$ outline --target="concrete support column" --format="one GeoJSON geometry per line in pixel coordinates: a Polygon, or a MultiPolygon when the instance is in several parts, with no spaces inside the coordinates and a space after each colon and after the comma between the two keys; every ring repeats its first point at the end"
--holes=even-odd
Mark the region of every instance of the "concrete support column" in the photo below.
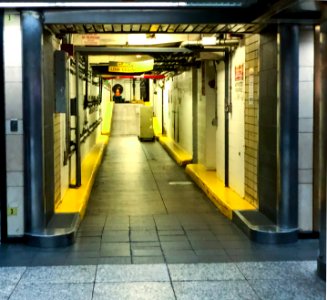
{"type": "Polygon", "coordinates": [[[287,231],[297,229],[298,225],[298,127],[299,105],[299,29],[297,25],[280,25],[278,29],[279,37],[278,43],[279,51],[279,71],[278,86],[277,109],[277,178],[278,185],[277,190],[277,226],[283,231],[287,231]]]}
{"type": "Polygon", "coordinates": [[[326,280],[326,191],[326,185],[327,165],[326,161],[327,157],[327,126],[326,122],[327,114],[327,51],[326,53],[327,45],[327,21],[321,24],[320,44],[320,57],[321,79],[321,95],[318,108],[319,125],[318,154],[319,168],[317,171],[317,178],[313,179],[317,181],[317,193],[320,205],[320,233],[319,254],[317,264],[318,274],[322,279],[326,280]]]}
{"type": "Polygon", "coordinates": [[[22,11],[21,15],[23,52],[23,105],[24,127],[24,171],[25,215],[25,232],[30,233],[37,232],[45,228],[45,221],[43,191],[44,174],[43,165],[43,122],[42,118],[43,114],[42,72],[42,36],[43,28],[40,14],[35,11],[22,11]]]}

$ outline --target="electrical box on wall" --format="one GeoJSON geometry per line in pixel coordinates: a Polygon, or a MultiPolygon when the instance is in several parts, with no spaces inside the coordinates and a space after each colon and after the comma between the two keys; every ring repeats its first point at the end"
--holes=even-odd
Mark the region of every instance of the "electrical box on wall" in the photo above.
{"type": "Polygon", "coordinates": [[[55,111],[58,113],[66,113],[67,111],[67,88],[68,90],[67,81],[67,66],[66,68],[67,62],[67,53],[64,51],[55,51],[54,55],[55,65],[55,111]]]}

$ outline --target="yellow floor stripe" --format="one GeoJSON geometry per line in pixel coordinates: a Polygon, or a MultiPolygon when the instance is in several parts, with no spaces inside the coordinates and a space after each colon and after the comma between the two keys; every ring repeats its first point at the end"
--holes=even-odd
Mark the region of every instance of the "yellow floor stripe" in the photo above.
{"type": "Polygon", "coordinates": [[[199,164],[188,164],[186,167],[186,172],[195,182],[206,194],[209,198],[218,208],[224,215],[230,219],[232,219],[232,214],[233,210],[255,210],[256,208],[248,202],[239,196],[239,195],[229,188],[225,187],[223,182],[218,179],[215,171],[207,171],[203,165],[199,164]]]}
{"type": "Polygon", "coordinates": [[[82,163],[82,183],[81,187],[77,188],[69,188],[66,192],[62,200],[62,201],[56,209],[56,213],[79,213],[82,220],[84,216],[86,209],[91,190],[95,179],[96,173],[101,163],[102,157],[109,140],[109,137],[103,135],[98,138],[96,145],[92,149],[90,153],[86,156],[82,163]]]}
{"type": "Polygon", "coordinates": [[[176,143],[171,138],[164,136],[159,136],[159,141],[164,148],[173,158],[179,165],[184,166],[192,162],[192,155],[187,152],[183,149],[176,143]]]}

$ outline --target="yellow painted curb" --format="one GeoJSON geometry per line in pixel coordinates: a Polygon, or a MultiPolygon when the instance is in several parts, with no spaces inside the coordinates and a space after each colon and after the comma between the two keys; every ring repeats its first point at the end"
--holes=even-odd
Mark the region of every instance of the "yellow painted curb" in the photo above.
{"type": "Polygon", "coordinates": [[[176,143],[170,138],[165,136],[159,136],[159,141],[160,143],[163,147],[170,155],[180,166],[184,166],[192,162],[192,155],[187,152],[183,149],[176,143]]]}
{"type": "Polygon", "coordinates": [[[157,139],[158,138],[162,135],[161,133],[161,129],[159,123],[158,118],[154,116],[153,119],[153,127],[154,135],[157,139]]]}
{"type": "Polygon", "coordinates": [[[215,171],[207,171],[203,165],[199,164],[188,164],[186,167],[186,172],[194,181],[206,194],[209,198],[217,207],[227,218],[232,219],[232,215],[234,210],[255,210],[256,208],[232,190],[225,187],[223,182],[218,179],[215,171]]]}
{"type": "Polygon", "coordinates": [[[102,125],[102,129],[101,133],[104,135],[110,135],[112,124],[112,118],[114,106],[114,102],[110,101],[108,101],[105,107],[104,117],[103,118],[102,125]]]}
{"type": "Polygon", "coordinates": [[[77,188],[69,188],[66,192],[61,202],[56,209],[56,213],[79,213],[82,220],[83,219],[92,187],[95,179],[96,173],[101,163],[104,152],[109,140],[109,137],[103,135],[98,138],[96,145],[92,149],[90,153],[86,156],[82,163],[81,169],[82,179],[81,177],[82,183],[81,187],[77,188]]]}

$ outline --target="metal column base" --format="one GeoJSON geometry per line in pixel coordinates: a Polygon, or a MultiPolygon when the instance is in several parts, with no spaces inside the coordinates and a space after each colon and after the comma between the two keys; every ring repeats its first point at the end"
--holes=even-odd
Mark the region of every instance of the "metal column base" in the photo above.
{"type": "Polygon", "coordinates": [[[269,244],[280,244],[293,243],[298,240],[298,229],[283,230],[280,228],[264,215],[260,211],[246,210],[241,211],[233,211],[233,221],[252,241],[260,243],[269,244]]]}
{"type": "Polygon", "coordinates": [[[323,280],[326,281],[326,262],[322,260],[322,257],[318,257],[317,262],[317,272],[318,276],[323,280]]]}
{"type": "Polygon", "coordinates": [[[25,236],[25,240],[28,245],[37,247],[46,248],[50,248],[65,247],[73,244],[74,243],[80,220],[79,214],[71,213],[73,214],[55,214],[50,221],[47,227],[43,230],[38,232],[26,233],[25,236]]]}

